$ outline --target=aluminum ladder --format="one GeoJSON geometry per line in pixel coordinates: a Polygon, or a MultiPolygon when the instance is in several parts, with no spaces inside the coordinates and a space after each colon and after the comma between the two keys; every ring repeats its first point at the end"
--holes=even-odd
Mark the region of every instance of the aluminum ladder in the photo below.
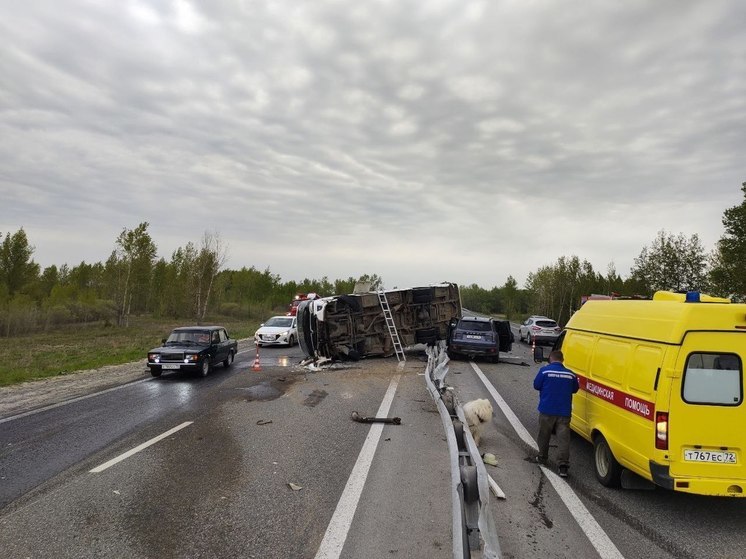
{"type": "Polygon", "coordinates": [[[400,366],[403,365],[406,360],[404,352],[387,299],[385,291],[379,290],[377,292],[379,300],[390,336],[392,340],[396,356],[400,366]]]}

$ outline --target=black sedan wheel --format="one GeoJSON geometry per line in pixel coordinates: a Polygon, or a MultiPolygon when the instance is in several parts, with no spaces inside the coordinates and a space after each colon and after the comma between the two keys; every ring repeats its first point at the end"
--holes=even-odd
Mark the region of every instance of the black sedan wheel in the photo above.
{"type": "Polygon", "coordinates": [[[208,359],[204,359],[201,363],[200,374],[202,377],[206,377],[208,374],[210,370],[210,364],[208,359]]]}
{"type": "Polygon", "coordinates": [[[223,362],[223,366],[227,368],[231,366],[234,360],[234,355],[233,351],[231,351],[228,356],[223,362]]]}

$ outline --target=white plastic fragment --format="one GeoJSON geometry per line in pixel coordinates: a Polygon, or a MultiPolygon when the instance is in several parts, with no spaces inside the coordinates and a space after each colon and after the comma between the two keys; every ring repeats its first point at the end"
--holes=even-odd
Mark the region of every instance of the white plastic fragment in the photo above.
{"type": "Polygon", "coordinates": [[[488,473],[488,480],[491,490],[495,496],[499,499],[506,499],[506,495],[501,489],[492,477],[488,473]]]}

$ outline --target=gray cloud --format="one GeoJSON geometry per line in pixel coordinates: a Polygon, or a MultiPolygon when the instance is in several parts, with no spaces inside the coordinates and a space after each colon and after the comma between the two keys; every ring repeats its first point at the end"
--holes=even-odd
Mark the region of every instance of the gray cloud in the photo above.
{"type": "Polygon", "coordinates": [[[736,1],[600,4],[577,2],[267,2],[138,1],[103,3],[67,0],[58,4],[2,1],[4,47],[0,54],[0,193],[0,231],[25,227],[42,265],[106,260],[121,229],[147,220],[163,257],[190,241],[197,242],[205,230],[218,231],[230,247],[230,267],[269,267],[285,280],[379,273],[390,287],[447,280],[500,286],[511,273],[522,283],[528,273],[562,255],[579,255],[603,273],[611,260],[622,275],[660,229],[699,235],[709,249],[722,233],[722,211],[741,202],[742,155],[746,150],[746,44],[742,39],[746,10],[736,1]]]}

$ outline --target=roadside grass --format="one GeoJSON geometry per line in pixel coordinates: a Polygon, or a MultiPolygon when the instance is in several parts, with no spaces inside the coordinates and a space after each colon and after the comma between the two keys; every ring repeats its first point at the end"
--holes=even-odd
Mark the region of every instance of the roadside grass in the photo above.
{"type": "MultiPolygon", "coordinates": [[[[102,324],[74,325],[48,332],[0,339],[0,387],[32,380],[70,374],[83,370],[142,360],[144,369],[147,350],[159,345],[173,328],[195,324],[188,320],[158,319],[147,317],[130,317],[129,327],[106,326],[102,324]]],[[[224,325],[231,337],[239,339],[252,336],[260,322],[259,318],[247,320],[224,317],[210,317],[203,323],[224,325]]]]}

